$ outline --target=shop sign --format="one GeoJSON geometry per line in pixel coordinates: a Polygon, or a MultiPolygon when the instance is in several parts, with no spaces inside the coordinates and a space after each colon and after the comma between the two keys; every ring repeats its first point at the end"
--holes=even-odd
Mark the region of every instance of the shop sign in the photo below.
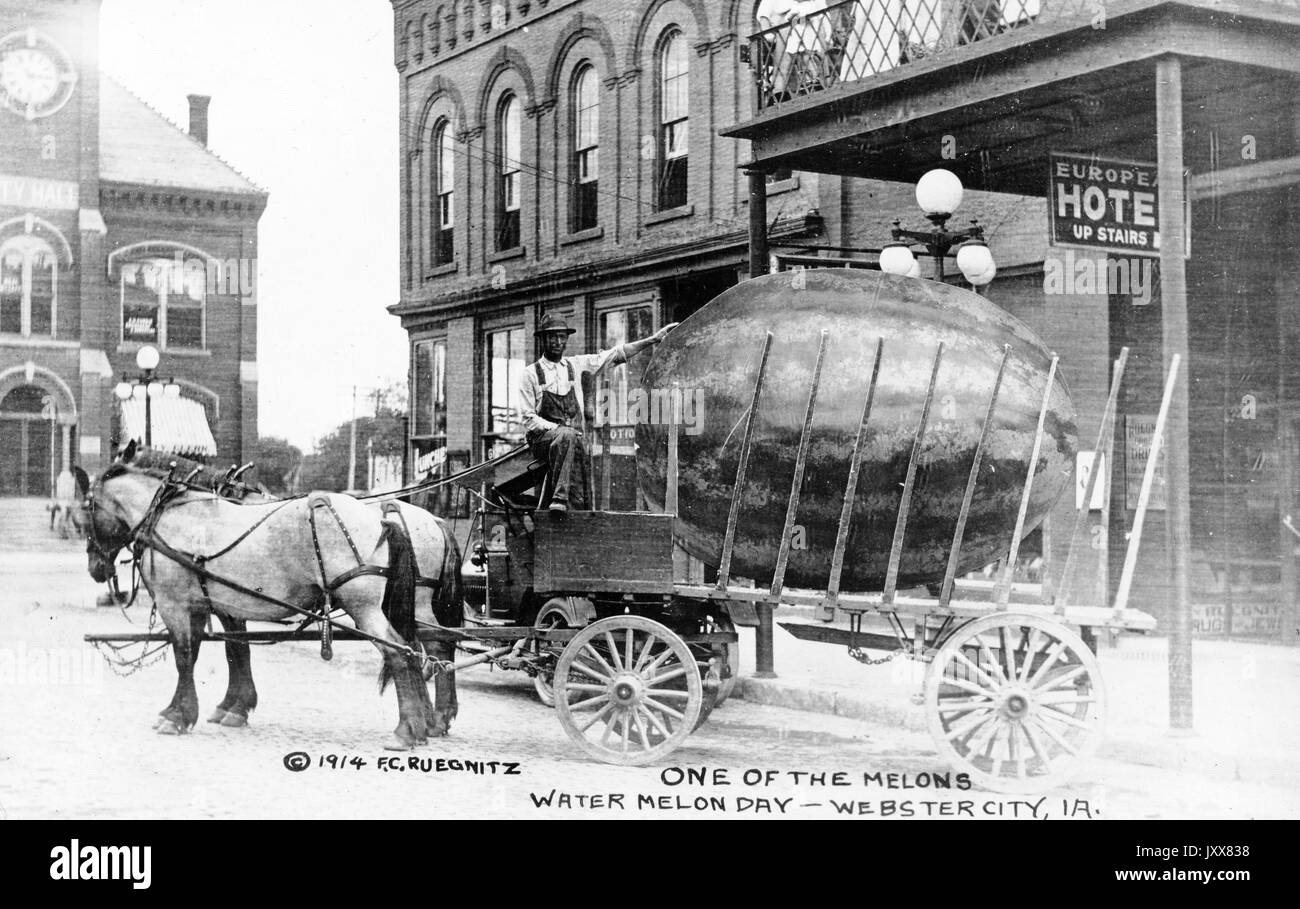
{"type": "MultiPolygon", "coordinates": [[[[1051,152],[1048,198],[1051,245],[1075,247],[1138,255],[1158,256],[1160,248],[1158,197],[1156,164],[1051,152]]],[[[1190,206],[1188,202],[1185,218],[1188,228],[1188,248],[1190,244],[1190,206]]]]}
{"type": "Polygon", "coordinates": [[[126,306],[123,322],[123,340],[127,342],[141,342],[158,343],[158,311],[156,307],[138,307],[126,306]]]}
{"type": "MultiPolygon", "coordinates": [[[[1128,510],[1136,510],[1151,448],[1157,417],[1153,415],[1125,415],[1125,460],[1126,502],[1128,510]]],[[[1166,477],[1164,452],[1162,448],[1160,461],[1157,465],[1148,505],[1150,510],[1164,510],[1166,506],[1166,477]]]]}

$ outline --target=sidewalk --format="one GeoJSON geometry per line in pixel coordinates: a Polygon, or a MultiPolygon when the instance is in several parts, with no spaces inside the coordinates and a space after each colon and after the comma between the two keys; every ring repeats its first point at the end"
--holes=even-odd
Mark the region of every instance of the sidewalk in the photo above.
{"type": "MultiPolygon", "coordinates": [[[[1267,644],[1199,639],[1193,642],[1193,733],[1180,735],[1169,733],[1167,638],[1128,633],[1097,652],[1108,697],[1107,731],[1098,756],[1135,764],[1192,772],[1234,780],[1300,786],[1300,649],[1267,644]]],[[[925,711],[911,699],[920,692],[925,666],[901,659],[873,666],[856,663],[842,647],[798,640],[778,625],[785,621],[816,622],[807,611],[782,606],[776,613],[775,648],[776,679],[754,679],[754,628],[741,628],[742,668],[736,695],[754,702],[843,716],[927,733],[925,711]]]]}

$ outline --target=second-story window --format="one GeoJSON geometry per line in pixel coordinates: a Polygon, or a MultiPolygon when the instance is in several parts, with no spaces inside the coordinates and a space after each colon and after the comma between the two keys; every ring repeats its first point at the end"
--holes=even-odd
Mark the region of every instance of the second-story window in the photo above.
{"type": "Polygon", "coordinates": [[[499,251],[518,247],[520,243],[520,169],[521,145],[520,103],[515,95],[507,95],[500,103],[498,111],[496,159],[499,167],[497,195],[496,247],[499,251]]]}
{"type": "Polygon", "coordinates": [[[39,238],[28,235],[19,235],[0,244],[0,333],[50,336],[54,334],[56,299],[56,258],[50,246],[39,238]]]}
{"type": "Polygon", "coordinates": [[[452,130],[448,121],[444,120],[436,128],[434,136],[435,157],[434,170],[434,226],[433,265],[449,264],[454,261],[454,192],[455,166],[452,130]]]}
{"type": "Polygon", "coordinates": [[[598,168],[599,86],[594,66],[583,64],[574,78],[573,91],[573,161],[572,230],[576,232],[598,226],[598,168]]]}
{"type": "Polygon", "coordinates": [[[682,32],[673,30],[664,37],[659,47],[659,91],[660,125],[657,191],[657,205],[660,210],[675,208],[686,204],[688,163],[688,122],[689,100],[687,43],[682,32]]]}
{"type": "Polygon", "coordinates": [[[202,260],[150,256],[129,260],[121,265],[120,276],[123,342],[157,344],[167,348],[204,348],[204,316],[206,277],[202,260]]]}

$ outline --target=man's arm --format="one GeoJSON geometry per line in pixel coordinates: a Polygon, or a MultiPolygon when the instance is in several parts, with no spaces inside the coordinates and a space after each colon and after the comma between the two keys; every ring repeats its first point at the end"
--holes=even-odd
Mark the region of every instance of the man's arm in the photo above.
{"type": "Polygon", "coordinates": [[[654,334],[644,339],[626,343],[596,356],[604,358],[592,372],[599,372],[611,366],[626,362],[646,348],[656,345],[661,342],[668,333],[679,324],[675,322],[666,325],[654,334]]]}
{"type": "Polygon", "coordinates": [[[521,417],[526,431],[543,431],[555,428],[557,424],[543,418],[536,412],[541,400],[541,391],[533,369],[529,368],[524,370],[520,384],[519,401],[521,417]]]}

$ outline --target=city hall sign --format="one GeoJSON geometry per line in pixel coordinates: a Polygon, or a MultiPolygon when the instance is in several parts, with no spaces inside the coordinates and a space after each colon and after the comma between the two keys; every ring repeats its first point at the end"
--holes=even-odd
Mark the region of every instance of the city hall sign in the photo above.
{"type": "Polygon", "coordinates": [[[1155,164],[1101,158],[1093,156],[1051,152],[1049,156],[1050,173],[1048,198],[1051,245],[1077,247],[1121,253],[1155,256],[1159,254],[1157,168],[1155,164]]]}

